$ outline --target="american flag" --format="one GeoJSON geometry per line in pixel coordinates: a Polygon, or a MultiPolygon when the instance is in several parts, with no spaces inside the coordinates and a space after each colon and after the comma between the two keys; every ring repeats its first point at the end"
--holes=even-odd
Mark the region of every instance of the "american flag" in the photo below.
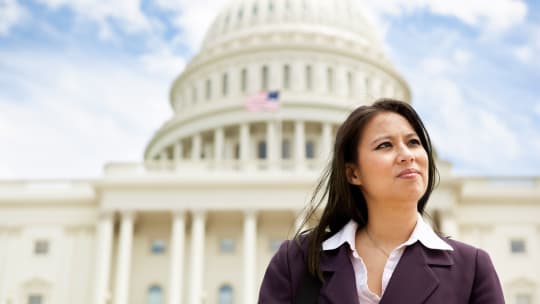
{"type": "Polygon", "coordinates": [[[251,112],[262,111],[274,111],[278,110],[280,106],[279,99],[279,91],[262,91],[253,95],[248,98],[245,105],[247,110],[251,112]]]}

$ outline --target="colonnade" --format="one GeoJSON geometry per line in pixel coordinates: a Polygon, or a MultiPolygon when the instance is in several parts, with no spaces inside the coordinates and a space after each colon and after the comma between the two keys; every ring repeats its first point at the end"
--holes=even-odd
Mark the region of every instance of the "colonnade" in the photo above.
{"type": "MultiPolygon", "coordinates": [[[[114,230],[114,212],[102,212],[97,225],[97,234],[96,271],[94,297],[94,304],[108,304],[112,294],[113,304],[129,304],[129,291],[134,223],[136,213],[132,211],[121,211],[120,216],[120,227],[114,277],[115,282],[113,292],[109,291],[114,230]]],[[[172,219],[170,245],[170,271],[168,296],[166,303],[171,304],[180,304],[185,297],[188,304],[201,304],[203,295],[204,267],[206,228],[206,210],[196,210],[190,211],[191,215],[190,265],[188,270],[189,276],[189,289],[184,297],[184,266],[186,243],[185,239],[186,225],[186,211],[178,210],[172,212],[172,219]]],[[[257,214],[256,210],[248,210],[244,212],[243,233],[243,297],[242,302],[248,304],[255,303],[257,299],[256,285],[256,262],[257,214]]]]}
{"type": "MultiPolygon", "coordinates": [[[[281,130],[283,122],[278,120],[271,120],[266,122],[265,134],[266,148],[266,159],[270,165],[276,165],[276,162],[281,158],[280,151],[282,140],[282,134],[281,130]]],[[[294,121],[293,141],[294,161],[295,167],[298,169],[304,168],[306,161],[306,130],[304,121],[294,121]]],[[[250,127],[250,123],[242,123],[238,125],[239,161],[244,164],[251,159],[256,158],[251,151],[252,145],[250,127]]],[[[318,145],[320,149],[318,152],[319,157],[324,160],[330,152],[333,139],[332,125],[329,121],[321,124],[321,133],[317,134],[318,138],[318,145]]],[[[222,161],[225,157],[225,134],[224,127],[218,127],[213,130],[213,160],[217,162],[222,161]]],[[[201,155],[203,142],[201,133],[195,133],[187,139],[191,142],[190,160],[195,161],[201,160],[201,155]]],[[[185,139],[181,139],[172,144],[172,161],[177,161],[185,159],[183,143],[185,139]]],[[[170,160],[166,149],[163,149],[159,155],[159,160],[170,160]]]]}

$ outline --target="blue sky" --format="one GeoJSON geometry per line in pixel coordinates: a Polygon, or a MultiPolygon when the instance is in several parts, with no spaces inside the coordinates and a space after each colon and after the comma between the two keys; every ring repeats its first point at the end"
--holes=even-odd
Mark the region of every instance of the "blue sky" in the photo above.
{"type": "MultiPolygon", "coordinates": [[[[136,162],[142,160],[144,148],[155,130],[172,115],[168,100],[168,91],[173,80],[197,50],[208,26],[226,0],[130,0],[118,1],[66,0],[0,0],[0,179],[33,179],[94,178],[101,176],[104,164],[112,162],[136,162]]],[[[451,162],[456,175],[493,176],[539,176],[540,169],[540,80],[540,2],[513,0],[397,0],[379,1],[358,0],[366,16],[378,30],[389,57],[410,84],[414,105],[426,122],[440,157],[451,162]]]]}

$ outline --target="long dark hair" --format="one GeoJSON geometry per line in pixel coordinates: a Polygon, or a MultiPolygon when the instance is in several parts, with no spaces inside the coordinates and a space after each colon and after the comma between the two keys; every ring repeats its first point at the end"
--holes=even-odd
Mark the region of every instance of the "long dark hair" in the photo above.
{"type": "MultiPolygon", "coordinates": [[[[326,202],[321,216],[316,226],[307,231],[308,241],[307,266],[310,273],[322,280],[322,273],[319,266],[322,243],[337,232],[352,219],[358,223],[358,229],[364,228],[368,221],[367,203],[359,187],[348,182],[345,170],[347,163],[357,163],[357,149],[361,134],[366,125],[376,114],[384,112],[394,112],[404,117],[411,125],[419,137],[423,147],[427,153],[428,161],[428,182],[426,191],[417,203],[418,213],[423,214],[427,202],[437,182],[438,174],[430,138],[424,125],[416,111],[407,103],[392,99],[380,99],[371,105],[359,107],[352,112],[339,128],[336,135],[331,162],[328,165],[314,191],[303,224],[315,219],[317,210],[326,202]]],[[[296,240],[302,234],[300,230],[296,232],[296,240]]]]}

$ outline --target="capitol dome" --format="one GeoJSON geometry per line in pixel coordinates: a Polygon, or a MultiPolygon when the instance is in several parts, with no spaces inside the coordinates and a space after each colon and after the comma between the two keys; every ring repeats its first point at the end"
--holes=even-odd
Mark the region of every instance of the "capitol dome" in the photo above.
{"type": "Polygon", "coordinates": [[[380,43],[377,39],[372,28],[363,16],[355,2],[350,0],[304,0],[300,1],[294,0],[276,1],[262,0],[237,0],[230,3],[215,19],[204,40],[203,49],[208,48],[245,35],[272,33],[286,33],[297,32],[312,33],[322,35],[338,36],[355,42],[377,51],[381,51],[380,43]]]}
{"type": "Polygon", "coordinates": [[[207,169],[241,170],[249,167],[264,171],[272,169],[302,171],[320,168],[328,158],[334,133],[351,109],[361,104],[368,104],[381,97],[391,97],[410,102],[410,92],[407,84],[384,54],[382,44],[378,39],[375,31],[352,0],[233,0],[218,14],[207,33],[200,50],[173,83],[170,93],[170,101],[174,114],[155,134],[146,148],[144,159],[149,163],[172,164],[172,166],[203,165],[207,169]],[[245,105],[262,94],[274,93],[277,109],[254,111],[245,105]]]}

